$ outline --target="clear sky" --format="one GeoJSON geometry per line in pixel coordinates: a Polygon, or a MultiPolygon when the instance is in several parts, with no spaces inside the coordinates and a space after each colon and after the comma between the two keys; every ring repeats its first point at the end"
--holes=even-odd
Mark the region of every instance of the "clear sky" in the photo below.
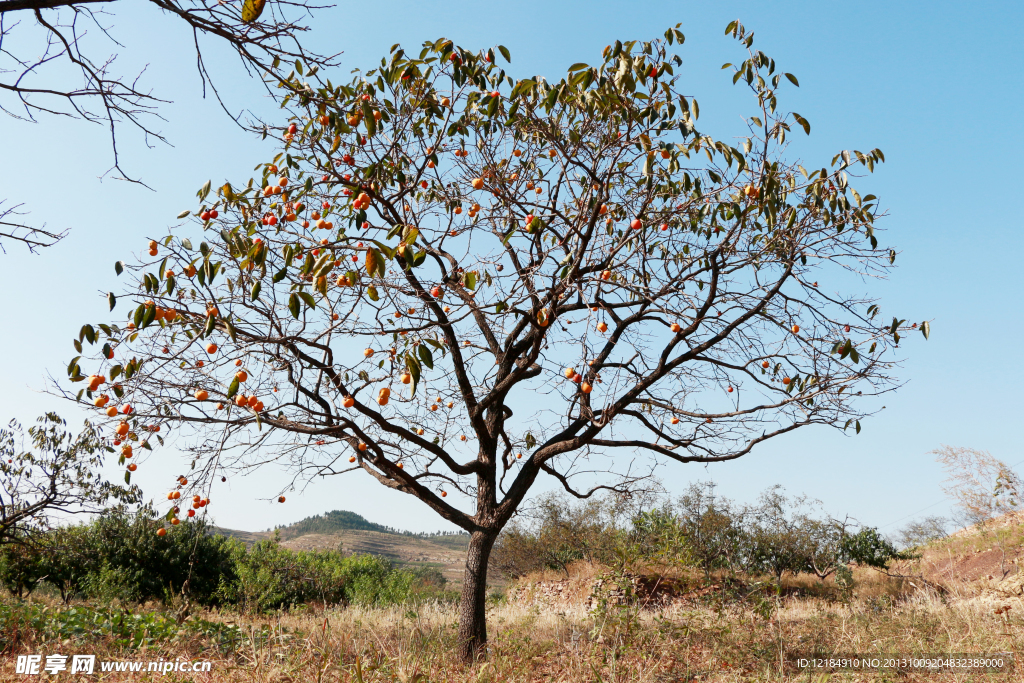
{"type": "MultiPolygon", "coordinates": [[[[1013,207],[1022,194],[1015,166],[1024,151],[1019,36],[1024,10],[1020,2],[603,2],[428,3],[383,1],[347,4],[317,13],[308,45],[322,52],[344,52],[336,83],[354,68],[372,68],[395,42],[409,49],[444,35],[470,50],[505,45],[512,51],[512,77],[540,74],[557,81],[574,62],[597,62],[602,48],[618,39],[652,39],[681,21],[684,90],[700,99],[701,125],[718,138],[742,134],[739,116],[750,112],[746,95],[719,66],[744,59],[735,41],[722,35],[727,22],[738,18],[755,33],[755,45],[800,79],[800,90],[788,89],[785,105],[811,121],[812,136],[796,140],[791,153],[820,168],[842,149],[883,149],[888,163],[856,186],[879,196],[888,213],[881,242],[899,248],[898,268],[889,281],[869,290],[882,296],[883,313],[913,320],[933,319],[930,342],[915,334],[902,348],[908,357],[900,375],[908,382],[855,437],[822,428],[784,436],[729,464],[662,469],[664,484],[677,493],[690,481],[715,479],[720,493],[747,502],[772,483],[822,499],[830,511],[891,531],[916,514],[947,514],[950,507],[939,487],[943,475],[929,451],[944,444],[981,448],[1012,464],[1024,461],[1019,439],[1022,371],[1010,347],[1021,337],[1024,219],[1013,207]]],[[[207,180],[245,179],[273,148],[237,130],[212,98],[203,100],[188,33],[142,3],[114,3],[109,21],[122,44],[119,69],[130,74],[149,64],[142,81],[172,103],[161,110],[167,121],[158,126],[173,145],[149,148],[126,128],[120,142],[123,166],[153,190],[102,177],[111,164],[110,145],[101,127],[47,117],[35,125],[3,118],[2,196],[26,203],[35,221],[72,232],[61,244],[32,257],[14,243],[0,259],[0,356],[4,359],[0,417],[29,421],[45,410],[57,410],[77,426],[86,413],[41,392],[48,373],[61,379],[81,323],[109,320],[104,292],[119,289],[112,263],[141,251],[150,237],[163,236],[179,211],[194,208],[196,190],[207,180]]],[[[443,522],[414,499],[384,489],[362,474],[315,483],[280,506],[258,501],[275,491],[279,472],[265,471],[215,490],[209,511],[219,525],[256,531],[331,509],[349,509],[380,523],[418,531],[445,528],[443,522]]],[[[236,59],[212,46],[208,57],[229,109],[270,111],[260,85],[244,76],[236,59]]],[[[169,474],[180,470],[180,461],[166,448],[136,474],[147,494],[160,497],[169,474]]]]}

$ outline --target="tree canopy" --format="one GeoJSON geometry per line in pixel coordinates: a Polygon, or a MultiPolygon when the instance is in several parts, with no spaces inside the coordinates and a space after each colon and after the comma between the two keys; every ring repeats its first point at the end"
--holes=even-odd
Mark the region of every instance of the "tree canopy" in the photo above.
{"type": "Polygon", "coordinates": [[[197,481],[213,481],[220,470],[284,463],[299,481],[360,470],[387,487],[410,494],[471,535],[461,640],[468,657],[483,644],[483,575],[492,542],[542,474],[580,498],[601,490],[636,491],[659,463],[716,463],[741,457],[763,442],[811,424],[857,430],[870,409],[862,399],[895,389],[896,344],[912,326],[898,317],[884,323],[875,299],[839,291],[851,277],[884,278],[897,254],[877,241],[878,199],[855,190],[851,180],[885,160],[881,150],[842,151],[819,169],[785,158],[793,128],[810,133],[807,119],[778,105],[783,90],[799,82],[752,45],[753,36],[735,21],[727,30],[746,53],[741,63],[727,67],[753,98],[743,137],[734,146],[700,132],[698,99],[679,87],[678,26],[658,40],[610,45],[597,65],[575,64],[559,82],[506,75],[510,54],[504,46],[473,53],[440,38],[413,55],[396,45],[378,65],[342,85],[300,86],[300,68],[287,83],[281,153],[257,166],[255,178],[201,187],[190,220],[149,243],[149,257],[116,264],[132,281],[119,296],[131,301],[127,324],[86,325],[79,339],[103,348],[98,358],[78,356],[67,366],[71,380],[90,382],[76,397],[93,401],[104,382],[112,382],[111,417],[130,407],[132,425],[164,424],[190,432],[197,481]]]}
{"type": "Polygon", "coordinates": [[[110,503],[130,504],[139,502],[142,493],[137,486],[123,486],[106,481],[99,471],[108,453],[114,452],[113,448],[104,443],[101,432],[89,422],[77,436],[63,430],[66,424],[57,414],[49,413],[39,418],[38,423],[28,429],[29,444],[24,443],[24,431],[19,423],[12,421],[6,429],[0,429],[0,545],[34,543],[42,532],[69,515],[102,511],[110,503]]]}

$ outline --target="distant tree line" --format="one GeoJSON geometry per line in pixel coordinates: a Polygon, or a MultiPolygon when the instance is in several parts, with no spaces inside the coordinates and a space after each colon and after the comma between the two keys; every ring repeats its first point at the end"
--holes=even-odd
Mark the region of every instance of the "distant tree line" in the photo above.
{"type": "Polygon", "coordinates": [[[548,568],[568,573],[571,563],[584,561],[608,565],[621,564],[625,558],[644,565],[670,564],[698,569],[707,579],[718,570],[781,578],[784,574],[808,573],[823,579],[845,570],[850,562],[884,569],[893,560],[909,557],[874,528],[860,525],[849,518],[838,519],[822,513],[819,501],[787,495],[779,485],[764,491],[755,504],[741,505],[713,493],[713,486],[694,484],[676,499],[638,501],[613,497],[574,503],[557,494],[540,500],[531,513],[512,524],[499,538],[492,560],[507,577],[514,578],[548,568]]]}

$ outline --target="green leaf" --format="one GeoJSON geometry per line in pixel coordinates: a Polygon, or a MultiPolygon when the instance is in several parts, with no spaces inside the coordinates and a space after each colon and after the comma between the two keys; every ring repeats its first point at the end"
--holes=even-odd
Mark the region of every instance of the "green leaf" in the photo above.
{"type": "Polygon", "coordinates": [[[250,297],[253,302],[258,299],[261,289],[261,283],[258,279],[253,285],[251,291],[251,295],[250,297]]]}
{"type": "Polygon", "coordinates": [[[299,318],[300,310],[300,302],[297,294],[293,292],[289,297],[289,305],[288,303],[289,310],[294,318],[297,319],[299,318]]]}
{"type": "Polygon", "coordinates": [[[122,274],[123,270],[124,270],[123,266],[123,262],[119,261],[115,262],[115,273],[118,275],[122,274]]]}
{"type": "Polygon", "coordinates": [[[306,304],[310,308],[316,308],[316,303],[312,296],[307,292],[299,292],[299,296],[306,304]]]}
{"type": "Polygon", "coordinates": [[[511,63],[510,52],[506,47],[502,45],[498,45],[498,49],[501,54],[507,62],[511,63]]]}
{"type": "Polygon", "coordinates": [[[433,360],[432,355],[429,349],[424,344],[420,344],[417,353],[419,357],[427,368],[433,369],[433,360]]]}
{"type": "Polygon", "coordinates": [[[178,214],[176,218],[178,219],[182,219],[186,217],[190,214],[190,210],[185,210],[178,214]]]}
{"type": "Polygon", "coordinates": [[[182,247],[190,252],[193,248],[191,242],[188,238],[184,238],[181,242],[182,247]]]}
{"type": "Polygon", "coordinates": [[[116,304],[116,297],[111,291],[107,296],[109,308],[112,312],[116,304]]]}
{"type": "Polygon", "coordinates": [[[466,273],[464,279],[466,288],[470,290],[475,290],[476,284],[476,276],[475,272],[471,271],[466,273]]]}
{"type": "Polygon", "coordinates": [[[927,341],[930,335],[930,324],[928,321],[924,321],[921,325],[921,331],[927,341]]]}
{"type": "Polygon", "coordinates": [[[795,75],[794,75],[790,73],[784,73],[785,77],[796,86],[799,87],[799,83],[795,75]]]}
{"type": "Polygon", "coordinates": [[[859,420],[855,422],[856,433],[859,434],[861,430],[861,425],[859,421],[859,420]]]}
{"type": "Polygon", "coordinates": [[[369,286],[367,289],[367,293],[370,299],[375,302],[379,300],[379,294],[375,286],[369,286]]]}
{"type": "Polygon", "coordinates": [[[126,471],[124,476],[124,480],[126,484],[130,484],[130,474],[132,474],[128,471],[126,471]]]}
{"type": "Polygon", "coordinates": [[[231,399],[237,394],[240,385],[239,381],[236,376],[233,380],[229,386],[227,393],[227,398],[231,399]]]}
{"type": "Polygon", "coordinates": [[[411,393],[414,395],[421,376],[421,371],[420,364],[412,354],[406,353],[405,359],[406,361],[406,365],[413,379],[413,384],[411,393]]]}
{"type": "Polygon", "coordinates": [[[211,182],[209,179],[201,188],[198,194],[200,200],[204,200],[208,195],[210,191],[211,187],[211,182]]]}
{"type": "Polygon", "coordinates": [[[233,341],[237,341],[236,338],[236,329],[235,327],[229,318],[225,318],[225,323],[226,329],[230,339],[233,341]]]}
{"type": "Polygon", "coordinates": [[[286,277],[287,273],[287,268],[283,268],[275,274],[272,279],[273,283],[278,283],[286,277]]]}
{"type": "Polygon", "coordinates": [[[811,128],[809,123],[804,117],[794,112],[792,114],[794,118],[801,126],[805,132],[809,136],[811,128]]]}
{"type": "Polygon", "coordinates": [[[367,128],[367,132],[370,137],[374,136],[376,132],[376,122],[371,108],[368,102],[364,101],[362,103],[362,109],[364,117],[364,121],[367,128]]]}

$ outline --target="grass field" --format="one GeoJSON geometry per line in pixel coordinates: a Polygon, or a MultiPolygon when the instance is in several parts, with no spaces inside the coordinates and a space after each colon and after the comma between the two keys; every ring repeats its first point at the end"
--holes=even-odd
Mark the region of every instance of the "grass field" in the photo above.
{"type": "Polygon", "coordinates": [[[94,605],[59,606],[43,600],[26,603],[3,601],[0,646],[4,651],[0,680],[30,680],[13,672],[17,654],[89,653],[101,660],[157,661],[179,658],[212,660],[210,673],[106,673],[101,680],[266,681],[530,682],[535,681],[843,681],[1022,680],[1021,674],[949,674],[846,671],[827,674],[798,670],[790,660],[799,653],[1018,653],[1024,645],[1024,607],[1020,599],[987,595],[945,595],[867,570],[857,570],[853,591],[844,597],[835,586],[800,577],[784,582],[781,594],[751,584],[727,586],[656,609],[611,604],[590,613],[577,601],[530,600],[525,590],[512,599],[494,597],[488,613],[490,647],[488,660],[467,669],[454,659],[456,606],[438,603],[392,608],[304,609],[267,617],[242,617],[234,613],[198,612],[178,623],[172,610],[99,608],[94,605]]]}

